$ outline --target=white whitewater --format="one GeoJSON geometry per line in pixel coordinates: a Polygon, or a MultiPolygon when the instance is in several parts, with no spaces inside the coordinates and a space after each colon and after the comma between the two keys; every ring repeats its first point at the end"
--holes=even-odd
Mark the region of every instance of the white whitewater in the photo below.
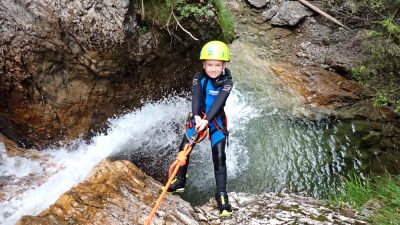
{"type": "MultiPolygon", "coordinates": [[[[169,145],[181,139],[182,133],[177,133],[174,129],[177,125],[182,126],[188,112],[191,108],[189,98],[179,97],[170,97],[158,102],[145,104],[141,109],[116,118],[110,119],[107,134],[100,134],[92,139],[89,144],[79,140],[57,149],[48,149],[40,153],[44,157],[48,158],[48,162],[44,163],[19,157],[6,157],[4,144],[0,142],[0,176],[9,178],[13,183],[18,183],[29,175],[52,174],[45,182],[37,186],[19,187],[7,194],[6,201],[0,203],[0,224],[14,224],[22,215],[34,215],[40,212],[56,201],[59,196],[75,185],[84,180],[88,173],[102,160],[111,154],[128,149],[134,150],[139,149],[157,150],[169,145]],[[49,169],[48,164],[54,164],[49,169]]],[[[226,109],[230,120],[230,127],[234,130],[240,131],[254,114],[254,116],[258,113],[246,104],[244,97],[235,88],[227,103],[226,109]],[[234,116],[231,112],[235,112],[234,116]]],[[[233,176],[246,166],[246,149],[232,138],[228,153],[228,172],[233,176]],[[240,166],[237,161],[238,155],[241,155],[240,166]]],[[[199,148],[210,146],[202,143],[199,148]]],[[[198,151],[206,155],[208,151],[198,151]]],[[[232,137],[236,136],[233,131],[232,137]]]]}

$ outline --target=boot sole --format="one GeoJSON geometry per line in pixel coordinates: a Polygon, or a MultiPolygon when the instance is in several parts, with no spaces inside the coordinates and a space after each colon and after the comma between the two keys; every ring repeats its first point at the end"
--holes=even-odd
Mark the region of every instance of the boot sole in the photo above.
{"type": "MultiPolygon", "coordinates": [[[[181,188],[177,189],[174,191],[170,191],[172,192],[168,191],[169,194],[179,193],[183,193],[185,190],[185,188],[181,188]]],[[[165,187],[163,186],[161,188],[163,191],[165,187]]]]}
{"type": "Polygon", "coordinates": [[[220,217],[230,217],[233,213],[234,212],[230,212],[226,210],[224,210],[220,213],[220,217]]]}

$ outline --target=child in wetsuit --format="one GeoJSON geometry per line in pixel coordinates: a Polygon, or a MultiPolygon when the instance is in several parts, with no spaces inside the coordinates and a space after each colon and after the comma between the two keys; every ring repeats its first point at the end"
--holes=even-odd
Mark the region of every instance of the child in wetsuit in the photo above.
{"type": "MultiPolygon", "coordinates": [[[[230,60],[229,48],[226,44],[220,41],[211,41],[204,45],[201,51],[200,60],[202,60],[203,68],[202,72],[196,73],[193,80],[192,99],[192,112],[196,126],[188,130],[179,148],[181,152],[188,141],[187,137],[191,137],[194,131],[203,131],[208,128],[211,141],[212,156],[217,190],[215,196],[217,201],[221,216],[230,216],[232,213],[231,205],[229,203],[226,189],[227,173],[225,148],[228,136],[226,114],[225,116],[224,106],[233,86],[232,78],[230,72],[226,67],[226,63],[230,60]]],[[[178,173],[167,192],[183,192],[185,187],[187,170],[189,161],[189,156],[185,165],[179,169],[178,173]]]]}

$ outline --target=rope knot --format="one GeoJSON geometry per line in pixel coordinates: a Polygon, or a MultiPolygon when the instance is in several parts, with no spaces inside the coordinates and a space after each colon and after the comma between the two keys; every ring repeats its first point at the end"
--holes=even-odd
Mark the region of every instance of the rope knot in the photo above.
{"type": "Polygon", "coordinates": [[[177,160],[179,161],[179,165],[182,166],[184,166],[186,163],[187,158],[185,154],[185,151],[181,151],[178,153],[177,160]]]}

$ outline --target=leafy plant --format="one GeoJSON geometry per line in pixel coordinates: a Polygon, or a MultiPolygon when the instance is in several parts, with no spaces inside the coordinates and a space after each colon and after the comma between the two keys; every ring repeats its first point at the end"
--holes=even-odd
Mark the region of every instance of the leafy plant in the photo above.
{"type": "Polygon", "coordinates": [[[394,14],[386,19],[384,19],[381,23],[382,25],[390,35],[400,36],[400,26],[396,23],[394,21],[394,14]]]}
{"type": "Polygon", "coordinates": [[[140,26],[138,30],[139,30],[139,33],[143,34],[148,32],[149,31],[149,27],[144,25],[142,26],[140,26]]]}
{"type": "Polygon", "coordinates": [[[195,3],[189,3],[185,0],[167,0],[167,5],[172,8],[172,9],[177,11],[177,15],[182,18],[182,17],[186,18],[187,17],[193,16],[197,17],[204,16],[212,16],[215,14],[206,6],[202,6],[201,4],[195,3]]]}
{"type": "Polygon", "coordinates": [[[384,92],[381,92],[377,93],[374,97],[374,106],[379,107],[383,106],[387,106],[389,103],[389,99],[387,93],[384,92]]]}
{"type": "Polygon", "coordinates": [[[179,13],[180,16],[185,17],[193,16],[197,17],[202,16],[213,16],[214,14],[211,10],[206,7],[201,7],[194,5],[190,4],[186,4],[182,6],[177,6],[176,9],[179,13]]]}

